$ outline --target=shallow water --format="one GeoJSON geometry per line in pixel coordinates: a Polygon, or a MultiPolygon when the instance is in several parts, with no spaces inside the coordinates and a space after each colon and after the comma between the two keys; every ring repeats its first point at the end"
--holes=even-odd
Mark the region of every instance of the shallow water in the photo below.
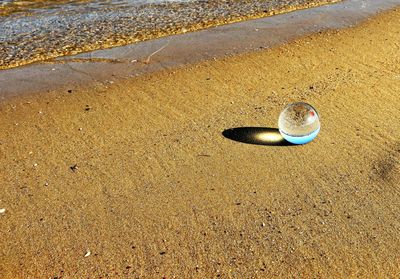
{"type": "Polygon", "coordinates": [[[171,2],[188,2],[192,0],[35,0],[27,1],[5,0],[0,3],[0,16],[7,16],[13,14],[18,14],[19,16],[34,15],[52,13],[62,13],[66,11],[78,11],[81,9],[94,9],[98,8],[102,9],[106,7],[119,8],[123,8],[131,6],[135,6],[145,4],[153,4],[171,2]]]}
{"type": "Polygon", "coordinates": [[[265,16],[287,11],[329,3],[338,2],[338,0],[258,0],[254,1],[244,0],[230,1],[220,0],[77,0],[17,1],[7,0],[0,3],[0,70],[66,55],[75,54],[87,51],[112,47],[172,34],[182,33],[246,19],[265,16]]]}

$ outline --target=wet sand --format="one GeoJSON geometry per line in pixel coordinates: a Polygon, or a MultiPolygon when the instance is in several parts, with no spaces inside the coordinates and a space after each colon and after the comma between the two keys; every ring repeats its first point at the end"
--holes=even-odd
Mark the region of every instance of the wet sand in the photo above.
{"type": "Polygon", "coordinates": [[[72,55],[84,52],[114,47],[161,37],[174,34],[179,34],[254,18],[259,18],[327,4],[337,2],[341,0],[262,0],[250,1],[244,0],[228,1],[220,0],[206,1],[190,0],[146,1],[134,0],[122,1],[118,0],[68,1],[40,0],[36,1],[15,1],[19,4],[0,5],[0,69],[6,69],[67,55],[72,55]]]}
{"type": "Polygon", "coordinates": [[[400,271],[400,218],[400,145],[399,102],[400,80],[400,9],[380,15],[354,28],[317,34],[271,49],[198,64],[175,70],[167,70],[109,84],[97,84],[91,88],[75,88],[70,92],[57,90],[39,95],[22,95],[4,100],[0,105],[0,186],[0,223],[0,275],[4,278],[48,277],[77,278],[88,277],[191,278],[257,278],[286,277],[347,278],[395,277],[400,271]],[[237,127],[275,127],[282,106],[293,101],[310,102],[321,115],[322,131],[315,141],[303,146],[274,146],[246,144],[228,139],[221,134],[227,129],[237,127]]]}

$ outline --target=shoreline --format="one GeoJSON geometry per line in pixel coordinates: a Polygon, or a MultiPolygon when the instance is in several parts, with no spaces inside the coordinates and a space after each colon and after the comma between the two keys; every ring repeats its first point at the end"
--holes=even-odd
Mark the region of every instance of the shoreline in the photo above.
{"type": "MultiPolygon", "coordinates": [[[[222,1],[202,2],[195,2],[185,1],[173,3],[144,4],[136,6],[126,6],[124,10],[131,8],[130,12],[118,14],[118,9],[115,15],[111,16],[112,27],[103,24],[107,19],[106,12],[99,11],[86,16],[93,16],[100,15],[98,21],[91,22],[99,32],[91,34],[93,38],[87,37],[84,43],[63,40],[70,35],[61,27],[57,26],[58,20],[48,23],[44,20],[39,23],[31,22],[26,22],[18,27],[23,29],[25,25],[32,25],[32,30],[38,23],[45,31],[39,35],[39,42],[35,42],[35,36],[30,36],[24,32],[22,38],[12,34],[19,31],[6,32],[7,26],[4,30],[5,34],[10,33],[14,40],[9,41],[12,48],[8,48],[8,39],[4,43],[5,49],[0,44],[0,69],[9,69],[37,62],[46,61],[69,55],[73,55],[101,49],[106,49],[183,33],[196,31],[247,20],[261,18],[329,4],[341,1],[342,0],[313,0],[314,2],[306,3],[310,0],[286,0],[286,5],[279,6],[279,1],[273,2],[277,5],[269,5],[268,2],[256,1],[250,2],[238,0],[233,3],[227,4],[222,1]],[[53,42],[62,45],[58,48],[51,45],[40,45],[41,38],[47,34],[49,41],[55,40],[53,42]],[[170,17],[169,12],[175,14],[175,22],[171,24],[164,24],[174,20],[170,17]],[[149,21],[154,21],[159,17],[155,24],[150,27],[145,24],[149,21]],[[30,49],[24,59],[20,59],[18,54],[26,52],[30,49]],[[52,38],[51,33],[58,33],[57,38],[52,38]],[[26,39],[30,41],[29,46],[25,46],[26,39]],[[47,29],[46,25],[53,25],[52,29],[47,29]],[[121,19],[112,21],[113,16],[121,19]],[[158,17],[151,17],[154,13],[158,17]],[[127,16],[131,20],[124,20],[127,16]],[[220,17],[219,14],[227,14],[220,17]]],[[[80,25],[74,27],[73,21],[68,29],[74,30],[77,36],[87,33],[79,33],[80,28],[88,28],[87,22],[83,21],[80,25]]],[[[68,21],[61,12],[58,16],[60,21],[68,21]]],[[[12,25],[12,21],[5,26],[12,25]]],[[[0,28],[2,28],[0,16],[0,28]]],[[[79,21],[79,17],[74,20],[79,21]]]]}
{"type": "Polygon", "coordinates": [[[0,101],[12,96],[31,94],[56,90],[71,90],[81,86],[94,85],[98,83],[113,83],[120,79],[125,79],[166,69],[172,69],[195,64],[204,61],[263,50],[320,32],[345,28],[356,25],[381,12],[394,8],[400,4],[400,0],[387,0],[378,4],[371,0],[361,2],[353,0],[349,0],[338,3],[307,9],[260,19],[252,20],[220,26],[205,30],[170,36],[125,46],[90,52],[68,57],[62,57],[50,62],[36,64],[0,71],[0,101]],[[164,47],[166,47],[152,57],[150,64],[139,63],[152,53],[164,47]]]}

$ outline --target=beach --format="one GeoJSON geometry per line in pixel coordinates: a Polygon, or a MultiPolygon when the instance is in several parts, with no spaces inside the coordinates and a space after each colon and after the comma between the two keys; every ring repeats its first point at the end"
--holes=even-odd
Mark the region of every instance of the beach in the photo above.
{"type": "Polygon", "coordinates": [[[45,91],[40,94],[22,94],[0,101],[0,186],[0,278],[7,278],[348,278],[395,278],[400,272],[400,139],[399,104],[400,82],[400,12],[399,8],[379,14],[354,27],[312,34],[272,48],[198,63],[175,69],[167,69],[109,83],[93,83],[66,89],[45,91]],[[242,127],[276,128],[279,114],[285,105],[297,101],[312,103],[321,117],[321,132],[313,142],[299,146],[288,145],[276,146],[247,144],[226,138],[223,134],[227,129],[242,127]]]}

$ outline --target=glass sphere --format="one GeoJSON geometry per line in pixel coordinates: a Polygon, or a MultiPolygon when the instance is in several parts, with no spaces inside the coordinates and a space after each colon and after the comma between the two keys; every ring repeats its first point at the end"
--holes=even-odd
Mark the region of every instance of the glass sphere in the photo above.
{"type": "Polygon", "coordinates": [[[304,144],[312,141],[316,137],[320,130],[320,123],[318,114],[316,110],[310,105],[306,103],[302,102],[298,102],[287,105],[281,113],[279,117],[278,123],[279,131],[285,140],[294,144],[304,144]]]}

